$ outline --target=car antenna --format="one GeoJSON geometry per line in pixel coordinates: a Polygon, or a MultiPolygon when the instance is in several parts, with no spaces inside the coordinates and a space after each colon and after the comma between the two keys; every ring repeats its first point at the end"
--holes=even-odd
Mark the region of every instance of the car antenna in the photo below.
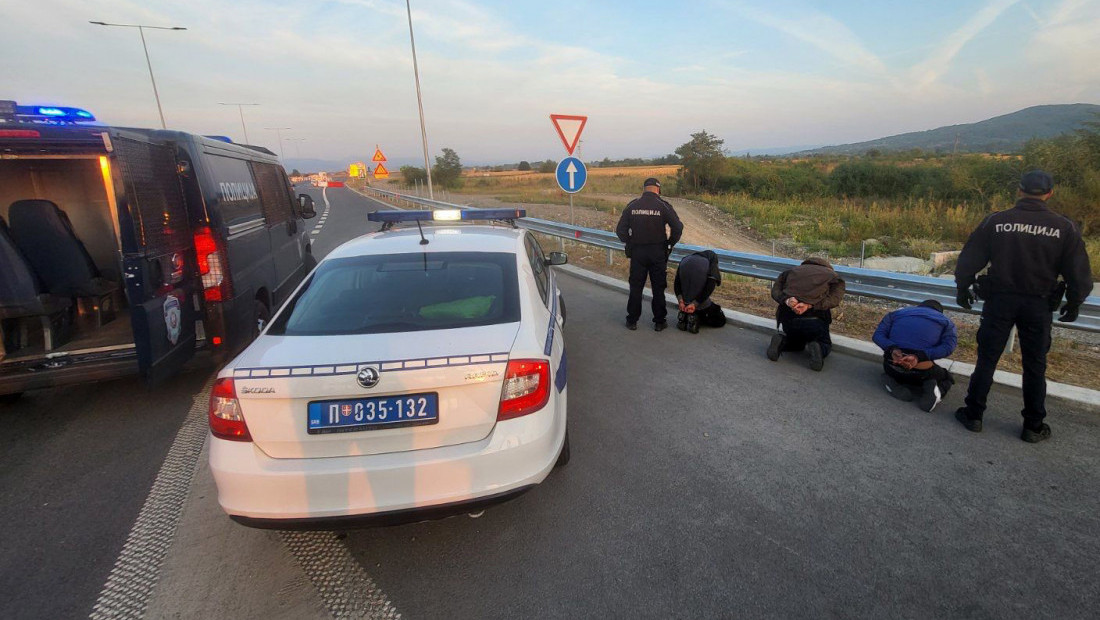
{"type": "Polygon", "coordinates": [[[420,245],[428,245],[429,242],[424,235],[421,223],[418,218],[416,221],[421,238],[420,245]]]}

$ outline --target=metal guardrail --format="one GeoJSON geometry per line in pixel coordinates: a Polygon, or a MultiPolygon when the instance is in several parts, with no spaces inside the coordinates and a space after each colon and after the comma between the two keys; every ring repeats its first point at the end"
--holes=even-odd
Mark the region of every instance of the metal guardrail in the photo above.
{"type": "MultiPolygon", "coordinates": [[[[973,310],[967,311],[958,306],[955,300],[956,288],[953,279],[940,278],[836,265],[834,269],[845,280],[847,294],[864,296],[911,304],[934,298],[948,309],[961,312],[980,313],[981,301],[976,302],[973,310]]],[[[721,272],[774,281],[781,272],[800,264],[800,260],[681,244],[674,248],[669,260],[677,262],[695,252],[710,248],[718,255],[721,272]]],[[[519,226],[535,232],[612,250],[623,251],[624,246],[613,232],[534,218],[524,218],[516,222],[519,226]]],[[[1079,319],[1073,323],[1060,323],[1055,320],[1054,326],[1100,333],[1100,297],[1090,296],[1081,307],[1079,319]]],[[[366,191],[388,199],[431,208],[465,209],[470,207],[368,187],[366,191]]]]}

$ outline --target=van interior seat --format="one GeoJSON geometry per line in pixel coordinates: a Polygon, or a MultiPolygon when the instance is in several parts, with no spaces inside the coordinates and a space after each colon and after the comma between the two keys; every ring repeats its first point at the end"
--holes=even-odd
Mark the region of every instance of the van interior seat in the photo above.
{"type": "Polygon", "coordinates": [[[5,356],[5,352],[23,347],[28,343],[27,320],[36,318],[40,319],[47,351],[63,343],[70,335],[72,299],[64,297],[59,297],[44,293],[41,282],[31,269],[25,258],[12,239],[6,222],[0,217],[0,264],[5,266],[0,272],[0,360],[5,356]]]}
{"type": "Polygon", "coordinates": [[[107,295],[118,289],[118,285],[103,279],[87,250],[74,231],[67,215],[53,201],[36,199],[14,201],[9,208],[10,235],[17,248],[22,252],[34,273],[41,279],[47,292],[56,295],[70,297],[87,297],[107,295]]]}

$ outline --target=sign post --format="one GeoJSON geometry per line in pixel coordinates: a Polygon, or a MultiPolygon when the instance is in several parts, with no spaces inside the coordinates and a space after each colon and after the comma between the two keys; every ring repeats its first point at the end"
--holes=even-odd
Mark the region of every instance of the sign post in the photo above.
{"type": "Polygon", "coordinates": [[[573,155],[587,121],[587,116],[551,114],[550,118],[569,156],[559,162],[555,174],[558,185],[562,190],[569,194],[570,202],[570,216],[571,224],[575,226],[573,195],[583,188],[587,179],[587,171],[583,161],[573,155]]]}

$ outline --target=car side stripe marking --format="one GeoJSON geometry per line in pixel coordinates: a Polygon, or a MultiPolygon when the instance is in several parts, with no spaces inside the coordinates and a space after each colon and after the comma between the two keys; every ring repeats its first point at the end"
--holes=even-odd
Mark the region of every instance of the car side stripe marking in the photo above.
{"type": "Polygon", "coordinates": [[[551,315],[549,321],[544,349],[544,355],[550,355],[552,350],[553,337],[555,333],[558,308],[558,296],[556,288],[556,281],[552,270],[548,288],[552,297],[551,315]]]}
{"type": "Polygon", "coordinates": [[[557,368],[555,379],[555,385],[559,393],[563,391],[567,383],[567,358],[565,350],[563,350],[558,369],[557,368]]]}
{"type": "Polygon", "coordinates": [[[420,359],[365,362],[355,364],[335,365],[331,364],[306,366],[254,368],[238,368],[233,371],[233,378],[282,378],[290,376],[335,376],[356,374],[361,367],[368,366],[379,368],[384,371],[398,371],[431,368],[455,367],[489,363],[502,363],[508,360],[509,353],[477,354],[476,355],[420,359]]]}

